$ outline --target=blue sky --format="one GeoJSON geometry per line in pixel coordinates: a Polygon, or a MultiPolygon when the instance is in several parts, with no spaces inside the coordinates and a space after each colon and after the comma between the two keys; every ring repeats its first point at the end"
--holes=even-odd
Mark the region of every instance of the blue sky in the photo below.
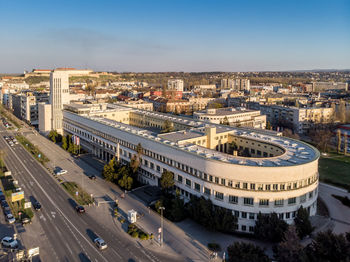
{"type": "Polygon", "coordinates": [[[152,72],[169,71],[247,71],[313,69],[335,68],[339,69],[350,68],[350,0],[330,0],[289,1],[285,0],[254,1],[192,0],[160,0],[88,1],[73,0],[69,1],[14,1],[0,0],[0,72],[14,73],[35,68],[52,68],[65,66],[81,68],[91,68],[95,70],[152,72]]]}

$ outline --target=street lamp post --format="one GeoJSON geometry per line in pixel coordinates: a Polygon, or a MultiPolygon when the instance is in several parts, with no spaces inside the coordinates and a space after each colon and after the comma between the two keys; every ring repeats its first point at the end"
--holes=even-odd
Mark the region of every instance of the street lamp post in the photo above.
{"type": "Polygon", "coordinates": [[[161,239],[160,244],[162,247],[163,243],[163,212],[165,209],[166,208],[162,206],[158,208],[161,210],[161,239]]]}

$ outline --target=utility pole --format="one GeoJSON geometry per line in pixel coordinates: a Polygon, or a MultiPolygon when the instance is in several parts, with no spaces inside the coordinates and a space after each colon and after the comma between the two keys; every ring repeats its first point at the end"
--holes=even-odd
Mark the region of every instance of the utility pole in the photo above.
{"type": "Polygon", "coordinates": [[[163,231],[163,210],[165,210],[165,207],[162,206],[158,208],[161,210],[161,239],[160,244],[162,247],[163,243],[163,234],[164,236],[163,231]]]}

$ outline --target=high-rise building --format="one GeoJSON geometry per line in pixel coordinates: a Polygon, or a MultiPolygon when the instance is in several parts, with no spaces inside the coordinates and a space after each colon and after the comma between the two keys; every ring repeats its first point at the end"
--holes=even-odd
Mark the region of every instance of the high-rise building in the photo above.
{"type": "Polygon", "coordinates": [[[50,73],[50,103],[52,107],[51,112],[51,126],[53,130],[57,130],[57,132],[62,133],[62,124],[63,114],[62,116],[63,105],[70,102],[69,93],[69,75],[70,71],[65,69],[57,69],[50,73]]]}
{"type": "Polygon", "coordinates": [[[172,90],[179,91],[183,92],[184,90],[184,81],[180,79],[171,79],[169,80],[168,81],[168,90],[172,90]]]}

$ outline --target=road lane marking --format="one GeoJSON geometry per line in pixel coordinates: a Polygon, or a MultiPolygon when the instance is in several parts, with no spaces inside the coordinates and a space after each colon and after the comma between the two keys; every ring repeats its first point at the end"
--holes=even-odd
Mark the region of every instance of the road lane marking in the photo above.
{"type": "MultiPolygon", "coordinates": [[[[7,145],[14,155],[22,165],[25,170],[26,170],[33,180],[42,191],[44,194],[55,208],[58,210],[68,223],[72,224],[71,225],[78,233],[88,244],[104,261],[108,262],[108,261],[101,253],[97,251],[94,245],[80,232],[78,228],[76,228],[72,222],[67,218],[60,208],[59,208],[48,194],[39,183],[37,180],[24,164],[23,161],[17,155],[12,148],[9,147],[9,145],[7,145]]],[[[75,236],[74,233],[73,236],[75,236]]],[[[68,228],[71,230],[69,227],[68,228]]]]}

